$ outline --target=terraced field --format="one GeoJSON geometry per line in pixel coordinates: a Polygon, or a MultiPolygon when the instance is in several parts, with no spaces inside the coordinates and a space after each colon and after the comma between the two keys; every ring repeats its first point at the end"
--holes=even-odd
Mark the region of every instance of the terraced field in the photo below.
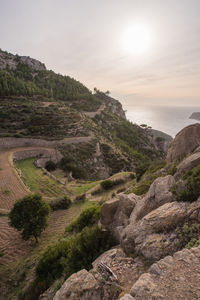
{"type": "Polygon", "coordinates": [[[44,173],[40,168],[35,167],[34,162],[35,158],[29,158],[27,159],[21,160],[16,162],[15,165],[16,168],[19,169],[22,175],[21,178],[25,184],[30,190],[30,191],[35,193],[39,193],[43,196],[51,198],[64,196],[66,194],[66,190],[65,186],[57,182],[53,179],[46,175],[44,173]]]}
{"type": "Polygon", "coordinates": [[[5,209],[9,210],[13,205],[16,200],[17,199],[22,197],[26,195],[28,192],[21,181],[19,180],[14,172],[10,159],[10,154],[12,154],[8,151],[1,151],[0,154],[0,209],[5,209]]]}

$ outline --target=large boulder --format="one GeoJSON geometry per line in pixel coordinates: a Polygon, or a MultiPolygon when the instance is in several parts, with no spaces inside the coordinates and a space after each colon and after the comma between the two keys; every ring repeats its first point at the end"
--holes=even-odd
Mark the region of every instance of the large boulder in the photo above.
{"type": "Polygon", "coordinates": [[[100,220],[102,225],[103,225],[110,229],[111,231],[118,240],[120,240],[120,234],[124,227],[125,228],[129,223],[129,219],[132,212],[136,204],[141,198],[134,194],[127,195],[121,194],[120,195],[104,203],[101,209],[101,215],[100,220]]]}
{"type": "Polygon", "coordinates": [[[131,215],[130,220],[131,223],[134,223],[139,220],[153,210],[164,204],[169,202],[173,202],[175,200],[174,196],[171,191],[172,186],[175,182],[173,176],[169,175],[166,176],[157,178],[151,185],[149,190],[145,196],[139,201],[138,200],[136,206],[131,215]]]}
{"type": "Polygon", "coordinates": [[[62,286],[57,292],[53,299],[54,300],[88,300],[88,299],[95,300],[101,300],[101,288],[97,281],[92,274],[85,270],[82,270],[77,273],[75,273],[68,278],[62,286]]]}
{"type": "Polygon", "coordinates": [[[200,279],[199,264],[200,266],[200,247],[189,250],[183,250],[174,254],[173,256],[168,256],[154,264],[150,268],[148,273],[142,274],[138,281],[134,284],[131,290],[130,295],[136,300],[172,300],[170,299],[176,300],[185,299],[189,300],[200,299],[200,289],[199,285],[200,279]]]}
{"type": "Polygon", "coordinates": [[[188,217],[192,216],[192,212],[196,210],[200,205],[199,200],[191,204],[189,203],[177,202],[167,203],[149,213],[138,222],[129,224],[123,231],[121,237],[121,243],[122,247],[126,253],[130,255],[137,254],[142,254],[146,258],[150,260],[157,260],[176,251],[176,246],[177,240],[175,230],[177,226],[183,222],[188,217]]]}
{"type": "Polygon", "coordinates": [[[198,122],[197,124],[193,124],[186,127],[179,132],[171,143],[167,154],[167,162],[169,163],[177,161],[180,161],[188,155],[192,153],[199,145],[200,147],[200,125],[198,122]]]}

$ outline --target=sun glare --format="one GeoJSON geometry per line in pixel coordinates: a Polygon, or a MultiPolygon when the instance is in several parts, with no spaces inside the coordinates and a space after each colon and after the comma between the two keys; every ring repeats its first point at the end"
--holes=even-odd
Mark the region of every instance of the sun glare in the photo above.
{"type": "Polygon", "coordinates": [[[142,54],[148,51],[150,47],[152,39],[152,37],[148,27],[146,25],[142,24],[136,24],[134,25],[133,25],[126,30],[124,34],[124,49],[129,52],[135,54],[142,54]]]}

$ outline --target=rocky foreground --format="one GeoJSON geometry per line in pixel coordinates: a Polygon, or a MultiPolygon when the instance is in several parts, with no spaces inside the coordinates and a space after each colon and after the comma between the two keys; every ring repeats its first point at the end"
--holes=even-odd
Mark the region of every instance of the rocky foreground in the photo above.
{"type": "MultiPolygon", "coordinates": [[[[120,194],[103,205],[101,211],[101,222],[104,227],[109,228],[119,242],[119,246],[104,253],[93,264],[93,269],[89,271],[82,270],[68,278],[54,296],[53,300],[89,300],[113,300],[117,299],[130,300],[152,300],[171,299],[176,300],[183,299],[187,300],[200,299],[200,246],[189,249],[184,249],[185,245],[183,240],[188,238],[187,234],[181,237],[178,233],[185,224],[189,224],[189,228],[200,223],[200,196],[194,202],[177,202],[175,195],[171,190],[175,183],[178,189],[183,189],[185,185],[182,175],[196,166],[200,164],[200,123],[189,126],[180,132],[171,144],[168,154],[168,167],[171,162],[176,163],[175,172],[171,175],[167,174],[167,168],[159,170],[159,176],[152,184],[147,194],[143,196],[120,194]]],[[[48,291],[39,298],[48,300],[48,291]]]]}

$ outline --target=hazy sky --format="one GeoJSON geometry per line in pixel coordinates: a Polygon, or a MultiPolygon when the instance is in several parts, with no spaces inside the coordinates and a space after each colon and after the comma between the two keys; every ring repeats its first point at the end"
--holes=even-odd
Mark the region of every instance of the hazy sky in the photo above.
{"type": "Polygon", "coordinates": [[[0,48],[9,52],[33,57],[45,63],[47,68],[73,77],[79,80],[91,89],[96,87],[104,91],[110,90],[112,95],[117,97],[127,107],[135,105],[192,105],[200,106],[200,0],[55,0],[0,0],[0,48]],[[142,53],[135,53],[134,46],[141,43],[140,39],[128,36],[130,44],[129,52],[126,47],[127,34],[135,25],[145,29],[145,33],[148,37],[148,47],[142,53]]]}

